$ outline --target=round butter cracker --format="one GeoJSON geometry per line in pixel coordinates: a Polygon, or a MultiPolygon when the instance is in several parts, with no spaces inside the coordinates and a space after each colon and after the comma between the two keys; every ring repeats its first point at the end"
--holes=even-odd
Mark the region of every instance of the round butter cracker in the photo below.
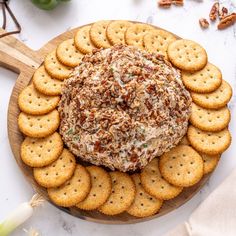
{"type": "Polygon", "coordinates": [[[53,188],[49,188],[47,189],[49,197],[52,201],[54,203],[59,206],[68,207],[74,206],[85,199],[89,192],[91,187],[90,176],[86,168],[81,165],[77,164],[73,175],[70,180],[69,180],[59,187],[53,188]]]}
{"type": "Polygon", "coordinates": [[[52,78],[46,71],[44,65],[43,65],[36,70],[33,76],[33,82],[34,86],[40,93],[51,96],[58,95],[62,94],[61,93],[63,82],[63,81],[52,78]]]}
{"type": "Polygon", "coordinates": [[[176,40],[176,37],[172,34],[164,30],[160,30],[156,29],[149,32],[143,37],[144,48],[149,52],[154,53],[158,53],[164,56],[166,57],[164,58],[168,58],[167,55],[167,51],[168,45],[176,40]]]}
{"type": "Polygon", "coordinates": [[[85,54],[91,53],[94,50],[92,49],[96,49],[95,45],[92,42],[90,38],[90,34],[89,34],[91,26],[89,25],[90,26],[85,26],[80,28],[76,33],[74,38],[74,42],[77,49],[81,52],[85,54]]]}
{"type": "Polygon", "coordinates": [[[189,146],[185,145],[179,145],[172,149],[168,152],[163,154],[160,158],[159,164],[159,168],[162,176],[170,183],[177,186],[184,187],[189,187],[195,184],[200,181],[203,175],[203,162],[202,158],[194,149],[189,146]]]}
{"type": "Polygon", "coordinates": [[[128,27],[130,27],[133,23],[130,22],[125,20],[119,20],[117,21],[111,21],[111,22],[107,27],[106,34],[109,41],[112,45],[119,44],[125,44],[125,33],[128,27]]]}
{"type": "Polygon", "coordinates": [[[134,24],[127,29],[125,33],[125,38],[126,44],[130,45],[135,46],[141,49],[144,49],[143,40],[144,35],[155,28],[151,26],[151,25],[139,23],[135,23],[137,24],[134,24]]]}
{"type": "Polygon", "coordinates": [[[203,131],[193,126],[189,126],[187,133],[188,139],[191,144],[193,148],[200,152],[210,155],[215,155],[223,153],[230,145],[231,143],[231,136],[229,130],[226,128],[221,131],[217,132],[211,132],[203,131]]]}
{"type": "Polygon", "coordinates": [[[18,103],[20,110],[28,114],[35,115],[42,115],[47,113],[51,111],[56,108],[60,100],[60,96],[49,96],[41,93],[36,90],[33,84],[31,84],[21,91],[18,98],[18,103]]]}
{"type": "Polygon", "coordinates": [[[222,81],[222,76],[221,72],[217,67],[212,64],[208,62],[206,66],[202,69],[200,71],[194,72],[190,72],[182,71],[182,80],[187,89],[188,89],[194,92],[201,93],[208,93],[212,92],[218,88],[221,85],[222,81]]]}
{"type": "Polygon", "coordinates": [[[162,205],[163,201],[152,196],[147,193],[143,188],[141,184],[140,175],[138,174],[134,174],[131,176],[135,184],[136,189],[136,193],[134,201],[127,211],[130,215],[132,215],[136,217],[147,217],[155,214],[158,212],[162,205]]]}
{"type": "Polygon", "coordinates": [[[159,199],[168,200],[173,198],[180,194],[184,188],[175,186],[167,182],[162,176],[159,169],[158,162],[158,160],[159,159],[155,158],[142,170],[141,175],[141,181],[142,185],[146,192],[155,197],[159,199]]]}
{"type": "Polygon", "coordinates": [[[26,137],[24,141],[22,142],[21,147],[21,157],[24,163],[31,167],[43,167],[48,165],[58,159],[63,150],[63,142],[60,135],[56,132],[51,135],[45,138],[36,138],[26,137]]]}
{"type": "Polygon", "coordinates": [[[187,71],[197,71],[202,69],[206,64],[208,60],[207,55],[207,54],[204,48],[197,43],[193,41],[184,39],[180,39],[173,42],[169,44],[167,51],[168,57],[172,64],[178,68],[187,71]]]}
{"type": "Polygon", "coordinates": [[[228,108],[226,107],[221,108],[217,110],[203,108],[193,103],[192,104],[192,110],[190,118],[190,122],[196,127],[202,130],[206,131],[210,131],[214,132],[222,130],[227,127],[230,121],[230,112],[228,108]]]}
{"type": "Polygon", "coordinates": [[[74,39],[69,39],[64,41],[60,44],[59,45],[56,50],[56,54],[59,61],[63,64],[70,67],[76,67],[81,61],[84,55],[84,54],[77,50],[74,43],[74,39]]]}
{"type": "Polygon", "coordinates": [[[134,200],[135,196],[135,186],[133,181],[129,175],[125,173],[116,171],[110,173],[112,181],[112,191],[109,197],[105,203],[99,208],[99,211],[107,215],[114,215],[119,214],[127,210],[130,206],[134,200]]]}
{"type": "MultiPolygon", "coordinates": [[[[76,165],[75,156],[66,149],[64,149],[58,159],[49,165],[44,167],[38,168],[34,168],[33,173],[35,179],[38,184],[46,188],[52,188],[57,187],[61,185],[71,178],[74,172],[76,165]]],[[[52,150],[48,149],[48,153],[52,150]]]]}
{"type": "Polygon", "coordinates": [[[106,31],[107,27],[110,22],[111,21],[105,20],[103,21],[99,21],[95,23],[92,25],[89,34],[90,32],[90,38],[93,44],[98,48],[107,48],[111,47],[111,46],[106,36],[106,31]]]}
{"type": "Polygon", "coordinates": [[[85,200],[76,205],[79,208],[85,210],[94,210],[98,208],[105,203],[108,198],[109,197],[111,192],[112,184],[111,178],[108,172],[106,172],[103,168],[96,166],[87,166],[89,167],[85,167],[90,174],[91,178],[91,189],[88,195],[85,199],[85,200]]]}
{"type": "Polygon", "coordinates": [[[30,137],[37,138],[41,138],[46,137],[50,135],[56,131],[59,126],[60,122],[59,114],[57,110],[54,110],[49,113],[45,115],[31,115],[21,112],[18,118],[18,125],[21,132],[26,135],[30,137]]]}
{"type": "Polygon", "coordinates": [[[190,142],[189,142],[186,134],[180,141],[179,144],[182,145],[190,145],[190,142]]]}
{"type": "Polygon", "coordinates": [[[44,63],[45,68],[48,74],[54,78],[59,80],[63,80],[69,78],[70,75],[72,71],[72,68],[64,65],[58,60],[56,54],[56,50],[54,50],[46,56],[44,63]]]}
{"type": "Polygon", "coordinates": [[[200,152],[201,157],[202,156],[204,163],[204,174],[207,174],[211,172],[216,168],[218,163],[220,159],[220,155],[213,155],[201,154],[200,152]]]}
{"type": "Polygon", "coordinates": [[[223,107],[227,105],[227,104],[230,100],[232,96],[232,89],[230,85],[224,80],[222,80],[222,82],[219,88],[218,88],[214,91],[210,93],[201,94],[199,93],[191,92],[191,96],[193,100],[193,102],[202,107],[210,109],[218,109],[223,107]]]}

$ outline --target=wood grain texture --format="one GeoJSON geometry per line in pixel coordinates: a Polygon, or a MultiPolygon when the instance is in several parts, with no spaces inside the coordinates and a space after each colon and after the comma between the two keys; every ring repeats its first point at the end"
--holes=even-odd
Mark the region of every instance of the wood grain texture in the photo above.
{"type": "MultiPolygon", "coordinates": [[[[44,60],[45,55],[53,50],[60,42],[73,37],[75,33],[79,28],[79,27],[64,33],[53,39],[38,51],[34,51],[30,49],[18,40],[11,36],[0,39],[0,65],[19,73],[19,76],[13,89],[9,104],[8,115],[8,134],[11,147],[13,153],[16,161],[26,178],[32,185],[36,192],[40,193],[49,201],[46,191],[35,182],[32,173],[32,169],[23,163],[20,157],[20,146],[24,138],[22,134],[18,129],[17,120],[20,111],[17,104],[17,98],[22,89],[26,87],[30,82],[34,72],[44,60]]],[[[159,213],[151,217],[143,218],[136,218],[125,213],[115,216],[107,216],[97,211],[84,211],[74,207],[70,208],[63,208],[56,206],[58,208],[72,215],[85,220],[101,223],[114,224],[128,224],[147,221],[148,220],[162,216],[176,209],[192,198],[206,182],[210,175],[206,175],[199,183],[189,188],[187,188],[177,197],[169,201],[165,201],[159,213]]]]}

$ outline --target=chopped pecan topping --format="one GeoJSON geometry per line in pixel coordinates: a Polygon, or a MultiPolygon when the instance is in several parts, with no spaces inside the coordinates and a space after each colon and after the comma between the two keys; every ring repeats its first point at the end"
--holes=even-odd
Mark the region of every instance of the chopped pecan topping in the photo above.
{"type": "Polygon", "coordinates": [[[209,21],[208,23],[207,19],[203,18],[200,18],[199,21],[199,23],[202,29],[203,28],[204,29],[209,27],[209,21]]]}
{"type": "Polygon", "coordinates": [[[209,17],[211,21],[215,21],[219,13],[219,2],[215,2],[212,7],[209,14],[209,17]]]}
{"type": "Polygon", "coordinates": [[[170,8],[172,3],[172,0],[159,0],[158,2],[158,6],[162,8],[170,8]]]}
{"type": "Polygon", "coordinates": [[[104,165],[112,169],[117,169],[121,171],[135,170],[144,167],[149,161],[167,151],[178,143],[187,130],[191,101],[190,95],[181,82],[179,71],[173,68],[171,64],[158,54],[145,52],[131,46],[117,45],[111,48],[95,50],[92,54],[85,55],[80,65],[76,67],[71,78],[65,81],[63,88],[59,109],[61,120],[60,132],[64,141],[71,151],[82,159],[91,163],[98,165],[104,165]]]}
{"type": "Polygon", "coordinates": [[[236,22],[236,13],[233,13],[225,17],[219,22],[218,26],[217,26],[219,30],[223,30],[223,29],[227,28],[232,25],[236,22]]]}

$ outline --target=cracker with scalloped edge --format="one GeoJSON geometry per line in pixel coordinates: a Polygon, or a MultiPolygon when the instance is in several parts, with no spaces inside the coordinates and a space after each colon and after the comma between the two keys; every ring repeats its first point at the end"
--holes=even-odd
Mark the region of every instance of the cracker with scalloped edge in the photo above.
{"type": "Polygon", "coordinates": [[[227,105],[227,104],[230,100],[232,96],[232,89],[230,85],[224,80],[222,80],[220,87],[219,87],[214,91],[210,93],[206,93],[202,94],[193,92],[191,92],[191,96],[193,100],[193,102],[202,107],[210,109],[218,109],[223,107],[227,105]]]}
{"type": "Polygon", "coordinates": [[[60,44],[59,44],[56,50],[56,54],[59,61],[63,64],[70,67],[75,67],[81,62],[84,55],[84,54],[77,50],[74,43],[74,39],[69,39],[64,41],[60,44]]]}
{"type": "Polygon", "coordinates": [[[180,69],[187,71],[196,71],[200,70],[206,66],[208,60],[206,51],[205,50],[202,46],[195,42],[190,40],[183,39],[179,39],[169,44],[167,51],[167,54],[169,59],[173,65],[180,69]]]}
{"type": "Polygon", "coordinates": [[[112,191],[109,197],[105,203],[99,208],[99,211],[107,215],[114,215],[119,214],[127,210],[131,205],[134,200],[135,196],[135,186],[133,181],[131,177],[126,173],[115,171],[110,173],[112,181],[112,191]]]}
{"type": "MultiPolygon", "coordinates": [[[[58,159],[49,165],[44,167],[36,168],[33,169],[33,174],[35,179],[38,184],[46,188],[58,187],[59,186],[63,184],[72,177],[73,174],[76,166],[76,162],[75,158],[71,152],[70,152],[66,149],[64,149],[58,159]]],[[[50,153],[50,149],[46,150],[50,153]]]]}
{"type": "Polygon", "coordinates": [[[228,108],[226,107],[221,108],[217,110],[203,108],[199,106],[194,103],[192,103],[192,110],[190,118],[190,122],[196,127],[202,130],[206,131],[210,131],[214,132],[222,130],[227,127],[230,121],[230,112],[228,108]]]}
{"type": "Polygon", "coordinates": [[[144,49],[143,40],[144,35],[150,31],[154,29],[156,29],[152,26],[147,24],[137,23],[132,25],[126,30],[125,34],[125,38],[126,44],[130,45],[135,46],[141,49],[144,49]]]}
{"type": "Polygon", "coordinates": [[[33,82],[34,86],[40,93],[51,96],[60,95],[61,93],[63,82],[63,81],[55,79],[50,76],[45,69],[44,65],[42,65],[36,70],[33,76],[33,82]]]}
{"type": "Polygon", "coordinates": [[[61,136],[56,132],[51,135],[45,138],[36,138],[26,137],[24,141],[22,142],[21,147],[21,157],[24,163],[31,167],[43,167],[48,165],[58,159],[63,150],[63,142],[61,136]]]}
{"type": "Polygon", "coordinates": [[[100,21],[96,22],[91,26],[89,34],[90,34],[90,38],[92,42],[96,47],[101,48],[107,48],[111,47],[111,45],[108,40],[106,36],[106,31],[107,27],[110,22],[109,20],[102,20],[104,21],[100,21]]]}
{"type": "Polygon", "coordinates": [[[176,40],[176,38],[173,34],[168,32],[164,30],[155,29],[147,33],[143,38],[144,48],[149,52],[153,53],[157,53],[161,54],[167,58],[168,58],[167,53],[167,51],[168,45],[176,40]]]}
{"type": "Polygon", "coordinates": [[[185,187],[189,187],[199,182],[203,175],[203,162],[202,158],[192,147],[185,145],[180,145],[175,147],[168,152],[163,154],[160,158],[159,165],[160,172],[163,177],[170,183],[176,186],[185,187]]]}
{"type": "Polygon", "coordinates": [[[213,155],[201,154],[200,152],[201,157],[202,156],[204,164],[204,174],[207,174],[211,172],[216,168],[218,163],[220,159],[220,155],[219,154],[217,155],[213,155]]]}
{"type": "Polygon", "coordinates": [[[59,206],[68,207],[74,206],[80,202],[84,200],[89,193],[91,186],[90,176],[86,168],[81,165],[77,164],[74,173],[72,177],[62,185],[58,187],[54,188],[49,188],[47,189],[49,197],[53,203],[59,206]]]}
{"type": "Polygon", "coordinates": [[[206,66],[202,69],[201,70],[196,72],[192,72],[182,71],[182,80],[187,89],[188,89],[194,92],[201,93],[208,93],[212,92],[218,88],[221,85],[222,81],[222,76],[221,72],[217,67],[212,64],[208,62],[206,66]]]}
{"type": "Polygon", "coordinates": [[[63,80],[69,78],[70,75],[73,69],[72,67],[69,67],[62,64],[57,58],[56,54],[56,50],[54,50],[46,56],[44,63],[45,68],[48,74],[54,78],[58,79],[59,80],[63,80]]]}
{"type": "Polygon", "coordinates": [[[158,159],[154,158],[147,166],[145,166],[141,173],[141,181],[142,185],[146,192],[155,197],[159,199],[167,200],[171,199],[175,197],[181,193],[183,189],[182,187],[175,186],[166,181],[162,176],[159,169],[158,163],[158,159]]]}
{"type": "Polygon", "coordinates": [[[107,27],[106,34],[109,41],[112,45],[119,44],[125,44],[125,33],[128,27],[129,27],[134,23],[124,20],[118,20],[114,21],[111,21],[109,25],[107,27]]]}
{"type": "Polygon", "coordinates": [[[163,200],[158,199],[150,195],[146,192],[145,191],[141,184],[140,175],[138,174],[134,174],[131,176],[135,184],[136,192],[135,198],[134,201],[127,211],[130,215],[132,215],[136,217],[147,217],[156,214],[162,206],[163,200]]]}
{"type": "Polygon", "coordinates": [[[106,172],[103,168],[96,166],[87,166],[89,167],[85,167],[90,174],[91,178],[91,189],[88,195],[83,201],[76,205],[79,208],[85,210],[94,210],[98,208],[105,203],[109,196],[110,196],[111,192],[112,185],[111,178],[108,172],[106,172]]]}
{"type": "Polygon", "coordinates": [[[30,137],[37,138],[41,138],[46,137],[50,135],[56,131],[59,126],[60,122],[59,114],[57,110],[54,110],[49,113],[44,115],[30,115],[23,112],[21,112],[18,118],[18,126],[21,132],[26,135],[30,137]]]}
{"type": "Polygon", "coordinates": [[[60,100],[60,96],[49,96],[41,93],[36,90],[33,84],[31,84],[24,88],[19,95],[18,99],[18,103],[20,110],[28,114],[35,115],[42,115],[48,113],[56,108],[60,100]]]}
{"type": "Polygon", "coordinates": [[[191,125],[188,129],[187,133],[188,139],[193,148],[200,152],[210,155],[215,155],[223,153],[230,145],[231,143],[231,136],[229,130],[226,128],[221,131],[216,132],[204,131],[201,130],[191,125]]]}
{"type": "Polygon", "coordinates": [[[74,38],[74,42],[77,49],[81,52],[85,54],[90,53],[95,49],[96,49],[95,45],[92,42],[90,38],[90,34],[89,34],[91,26],[89,25],[87,26],[81,27],[76,33],[74,38]]]}

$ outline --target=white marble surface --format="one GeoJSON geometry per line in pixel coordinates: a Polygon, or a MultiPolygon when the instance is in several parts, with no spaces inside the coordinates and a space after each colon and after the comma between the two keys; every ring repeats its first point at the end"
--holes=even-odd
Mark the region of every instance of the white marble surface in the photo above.
{"type": "MultiPolygon", "coordinates": [[[[182,37],[195,40],[202,44],[208,52],[209,60],[221,68],[225,80],[229,81],[235,90],[236,82],[236,25],[224,31],[220,32],[216,30],[216,25],[212,24],[209,30],[202,31],[198,25],[198,19],[203,16],[207,16],[211,5],[213,1],[205,1],[202,3],[192,0],[186,0],[185,7],[174,7],[170,10],[161,10],[157,8],[155,0],[72,0],[69,4],[60,6],[52,12],[44,12],[32,6],[29,0],[20,1],[12,0],[10,4],[22,26],[22,32],[19,38],[27,44],[30,48],[38,49],[50,39],[71,28],[77,26],[101,19],[125,19],[136,20],[151,23],[167,29],[182,37]]],[[[157,236],[162,235],[173,227],[187,219],[190,214],[199,204],[230,172],[236,165],[236,159],[233,154],[236,150],[235,140],[236,132],[236,123],[234,119],[236,116],[236,108],[235,110],[236,97],[233,97],[230,106],[232,113],[232,120],[230,125],[230,129],[233,134],[233,141],[231,147],[223,155],[219,165],[206,185],[192,200],[173,212],[163,217],[148,222],[131,225],[105,225],[87,222],[73,217],[61,212],[54,207],[46,203],[40,208],[36,210],[32,218],[25,224],[12,234],[15,236],[25,235],[21,228],[36,228],[43,235],[50,236],[85,235],[101,235],[105,236],[110,235],[116,236],[124,234],[132,236],[153,235],[157,236]]],[[[33,191],[16,164],[9,145],[7,135],[7,110],[9,98],[17,75],[0,67],[0,148],[1,152],[0,161],[0,221],[5,217],[7,213],[17,206],[18,204],[31,198],[33,191]]]]}

